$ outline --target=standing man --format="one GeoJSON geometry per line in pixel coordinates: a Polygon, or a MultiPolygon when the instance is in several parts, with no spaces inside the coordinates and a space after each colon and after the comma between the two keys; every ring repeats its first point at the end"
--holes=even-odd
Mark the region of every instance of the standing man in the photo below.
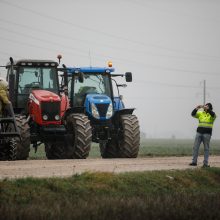
{"type": "Polygon", "coordinates": [[[208,103],[204,105],[205,106],[201,105],[197,106],[192,112],[191,115],[199,120],[199,124],[198,126],[193,149],[193,154],[192,163],[188,164],[191,166],[197,166],[197,160],[199,152],[199,150],[201,142],[203,142],[204,146],[204,156],[203,167],[209,167],[208,161],[209,157],[209,146],[212,133],[213,124],[216,118],[216,114],[213,112],[213,108],[211,103],[208,103]]]}

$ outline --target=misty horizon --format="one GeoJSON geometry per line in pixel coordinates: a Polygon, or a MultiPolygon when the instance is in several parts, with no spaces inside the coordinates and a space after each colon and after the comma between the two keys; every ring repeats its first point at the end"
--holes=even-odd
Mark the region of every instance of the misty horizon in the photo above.
{"type": "MultiPolygon", "coordinates": [[[[22,0],[18,2],[10,0],[0,0],[0,24],[1,34],[0,65],[5,65],[12,56],[15,60],[24,58],[29,59],[48,59],[57,61],[56,56],[62,54],[61,62],[68,66],[91,66],[102,67],[107,66],[107,61],[112,61],[116,73],[133,72],[133,82],[127,84],[127,88],[121,88],[120,92],[124,99],[125,107],[130,108],[135,108],[134,114],[138,116],[142,132],[149,138],[167,138],[194,139],[199,121],[191,116],[192,110],[198,105],[209,102],[213,103],[213,109],[217,116],[213,130],[213,139],[220,139],[220,107],[219,96],[220,86],[219,82],[220,76],[220,31],[219,27],[220,21],[220,1],[212,0],[208,1],[194,0],[190,1],[158,0],[142,0],[82,1],[71,0],[59,1],[53,0],[41,1],[22,0]],[[205,85],[205,98],[204,95],[204,81],[205,85]]],[[[7,70],[0,68],[0,77],[5,76],[7,70]]],[[[124,78],[117,78],[119,82],[125,83],[124,78]]]]}

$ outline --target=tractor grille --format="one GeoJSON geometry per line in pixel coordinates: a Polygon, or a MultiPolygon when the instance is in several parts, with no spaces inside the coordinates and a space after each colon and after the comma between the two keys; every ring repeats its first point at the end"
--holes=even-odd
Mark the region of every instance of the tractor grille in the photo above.
{"type": "Polygon", "coordinates": [[[41,105],[42,116],[46,114],[48,117],[48,121],[55,121],[55,115],[60,115],[60,102],[42,102],[41,105]]]}
{"type": "Polygon", "coordinates": [[[96,104],[96,106],[98,110],[100,117],[105,117],[108,109],[109,104],[96,104]]]}

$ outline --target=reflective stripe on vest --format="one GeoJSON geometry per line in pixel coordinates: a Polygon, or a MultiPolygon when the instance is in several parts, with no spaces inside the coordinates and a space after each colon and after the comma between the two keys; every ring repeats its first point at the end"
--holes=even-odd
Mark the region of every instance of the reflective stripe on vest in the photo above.
{"type": "Polygon", "coordinates": [[[216,117],[217,116],[213,117],[208,113],[207,114],[204,110],[203,112],[197,112],[197,118],[199,119],[199,123],[198,127],[212,128],[213,126],[214,121],[216,117]]]}
{"type": "Polygon", "coordinates": [[[213,126],[213,122],[200,122],[198,126],[199,127],[203,127],[212,128],[213,126]]]}

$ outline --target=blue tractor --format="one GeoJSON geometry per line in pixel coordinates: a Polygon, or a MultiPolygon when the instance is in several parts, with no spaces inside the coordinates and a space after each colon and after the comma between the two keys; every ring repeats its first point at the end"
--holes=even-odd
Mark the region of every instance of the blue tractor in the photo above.
{"type": "MultiPolygon", "coordinates": [[[[136,158],[138,154],[140,142],[140,133],[138,118],[133,114],[134,108],[125,108],[122,98],[119,94],[119,90],[118,87],[127,85],[123,84],[118,85],[114,77],[125,77],[127,83],[132,81],[132,75],[129,71],[124,74],[114,74],[114,70],[111,66],[102,68],[98,67],[69,67],[63,66],[62,82],[62,86],[68,90],[67,92],[69,97],[70,104],[70,108],[67,110],[66,115],[71,115],[73,123],[77,121],[80,125],[80,118],[85,118],[90,121],[92,133],[92,141],[98,143],[100,147],[101,156],[104,158],[136,158]],[[118,93],[116,97],[113,92],[113,82],[117,87],[118,93]]],[[[89,150],[85,146],[90,146],[90,144],[87,143],[81,144],[82,148],[77,152],[81,152],[82,157],[78,156],[78,158],[85,158],[88,154],[89,150]]],[[[84,134],[82,142],[88,142],[84,134]]],[[[82,126],[81,132],[85,131],[82,126]]],[[[67,121],[71,121],[69,118],[67,121]]]]}

